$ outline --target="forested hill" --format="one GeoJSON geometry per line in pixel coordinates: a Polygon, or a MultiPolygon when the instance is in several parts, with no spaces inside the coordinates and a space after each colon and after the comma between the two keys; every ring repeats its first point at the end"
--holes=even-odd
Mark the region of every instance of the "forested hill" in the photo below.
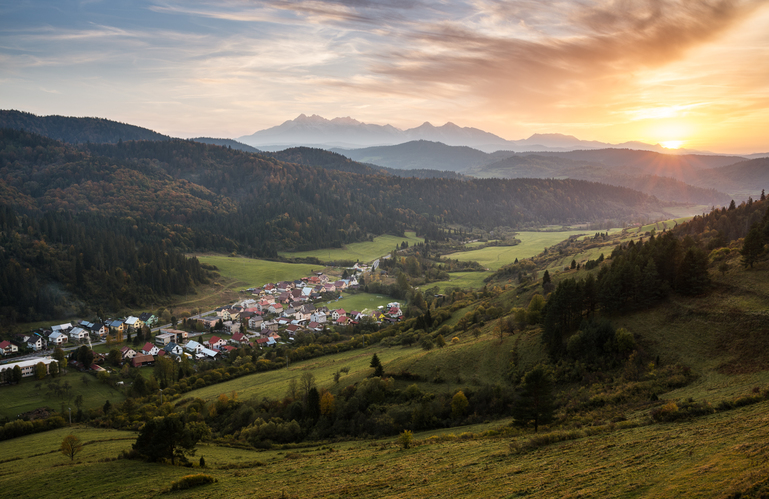
{"type": "Polygon", "coordinates": [[[96,143],[116,143],[120,141],[137,140],[169,140],[169,137],[145,128],[100,118],[81,118],[52,115],[48,116],[39,116],[29,113],[13,110],[0,110],[0,128],[9,128],[17,130],[23,130],[68,143],[74,144],[91,142],[96,143]]]}

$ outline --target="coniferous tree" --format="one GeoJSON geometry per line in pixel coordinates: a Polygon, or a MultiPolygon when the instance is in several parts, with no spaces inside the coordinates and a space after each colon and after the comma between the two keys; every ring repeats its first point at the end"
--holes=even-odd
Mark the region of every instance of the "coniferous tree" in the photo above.
{"type": "Polygon", "coordinates": [[[553,380],[550,371],[544,366],[540,364],[524,375],[516,400],[513,406],[513,417],[516,424],[524,426],[533,423],[535,434],[540,424],[546,424],[552,420],[554,411],[553,380]]]}
{"type": "Polygon", "coordinates": [[[744,240],[743,246],[741,252],[743,259],[743,263],[746,268],[751,267],[752,269],[753,265],[764,252],[764,238],[759,226],[756,222],[751,228],[744,240]]]}

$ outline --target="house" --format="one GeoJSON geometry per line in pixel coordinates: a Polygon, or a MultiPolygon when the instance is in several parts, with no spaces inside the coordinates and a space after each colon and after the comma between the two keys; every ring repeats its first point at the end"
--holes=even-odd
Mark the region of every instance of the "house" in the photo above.
{"type": "Polygon", "coordinates": [[[261,325],[261,330],[276,331],[278,330],[278,322],[276,321],[263,321],[261,325]]]}
{"type": "Polygon", "coordinates": [[[322,290],[324,292],[335,292],[336,290],[336,288],[334,284],[330,284],[326,283],[328,284],[324,284],[322,290]]]}
{"type": "Polygon", "coordinates": [[[335,289],[341,291],[347,288],[348,285],[346,280],[338,280],[334,282],[335,289]]]}
{"type": "Polygon", "coordinates": [[[138,354],[133,357],[131,361],[133,367],[142,367],[146,365],[150,365],[154,364],[155,359],[152,355],[144,354],[138,354]]]}
{"type": "Polygon", "coordinates": [[[283,306],[278,303],[274,303],[276,304],[271,304],[268,309],[269,312],[275,314],[279,314],[283,312],[283,306]]]}
{"type": "Polygon", "coordinates": [[[68,341],[68,336],[61,332],[53,332],[48,338],[49,342],[53,345],[62,345],[68,341]]]}
{"type": "Polygon", "coordinates": [[[229,321],[227,321],[223,323],[225,331],[231,334],[239,332],[241,327],[241,323],[236,321],[235,322],[229,321]]]}
{"type": "Polygon", "coordinates": [[[66,323],[64,324],[52,326],[51,330],[54,332],[61,332],[63,333],[68,331],[69,330],[73,327],[71,323],[66,323]]]}
{"type": "Polygon", "coordinates": [[[356,311],[351,311],[348,315],[352,320],[359,321],[363,315],[360,312],[356,311]]]}
{"type": "Polygon", "coordinates": [[[327,315],[322,311],[320,310],[316,310],[318,311],[313,312],[310,317],[310,321],[322,324],[326,323],[327,319],[327,315]]]}
{"type": "Polygon", "coordinates": [[[288,306],[290,307],[284,308],[284,310],[282,316],[288,318],[292,317],[296,314],[296,310],[292,307],[288,306]]]}
{"type": "Polygon", "coordinates": [[[332,316],[332,320],[337,321],[341,318],[339,317],[345,316],[346,314],[345,310],[340,308],[336,310],[332,311],[331,316],[332,316]]]}
{"type": "Polygon", "coordinates": [[[137,355],[137,352],[133,349],[127,346],[125,346],[120,350],[121,352],[121,356],[123,360],[132,359],[137,355]]]}
{"type": "Polygon", "coordinates": [[[89,332],[84,329],[79,327],[75,327],[70,331],[69,336],[71,339],[80,341],[87,340],[89,336],[89,332]]]}
{"type": "Polygon", "coordinates": [[[134,330],[141,329],[144,324],[138,317],[130,316],[124,320],[125,327],[129,330],[134,330]]]}
{"type": "Polygon", "coordinates": [[[193,340],[190,341],[184,345],[183,349],[189,352],[194,354],[198,354],[202,352],[204,346],[198,342],[193,340]]]}
{"type": "Polygon", "coordinates": [[[225,345],[226,345],[226,340],[220,338],[216,336],[212,336],[207,342],[210,348],[213,349],[219,349],[225,345]]]}
{"type": "Polygon", "coordinates": [[[248,327],[252,329],[261,328],[261,325],[264,321],[262,317],[258,316],[252,316],[248,321],[248,327]]]}
{"type": "Polygon", "coordinates": [[[100,337],[104,337],[109,333],[109,328],[103,323],[98,322],[96,323],[92,323],[89,328],[92,334],[96,335],[100,337]]]}
{"type": "Polygon", "coordinates": [[[294,318],[299,321],[306,321],[310,319],[311,315],[312,314],[308,312],[303,309],[304,308],[298,308],[294,314],[294,318]]]}
{"type": "Polygon", "coordinates": [[[401,312],[400,308],[393,307],[389,309],[388,314],[390,317],[394,318],[398,318],[402,316],[402,312],[401,312]]]}
{"type": "Polygon", "coordinates": [[[290,325],[286,328],[286,332],[293,336],[295,334],[299,331],[300,331],[300,327],[297,325],[290,325]]]}
{"type": "Polygon", "coordinates": [[[207,317],[203,317],[198,319],[198,321],[206,327],[208,328],[212,328],[216,326],[216,325],[220,319],[218,316],[209,316],[207,317]]]}
{"type": "Polygon", "coordinates": [[[161,347],[163,347],[171,343],[176,341],[176,335],[173,333],[163,333],[155,336],[155,343],[161,347]]]}
{"type": "Polygon", "coordinates": [[[262,347],[267,346],[269,339],[269,338],[264,337],[266,338],[257,338],[255,341],[255,342],[257,346],[262,347]]]}
{"type": "Polygon", "coordinates": [[[114,329],[120,332],[124,332],[126,328],[123,320],[114,320],[110,321],[107,321],[107,326],[108,326],[110,330],[114,329]]]}
{"type": "Polygon", "coordinates": [[[313,287],[311,286],[306,286],[301,289],[301,296],[306,297],[304,298],[309,298],[313,292],[313,287]]]}
{"type": "Polygon", "coordinates": [[[143,323],[145,325],[150,328],[156,325],[157,325],[158,317],[150,313],[146,312],[140,314],[139,318],[143,323]]]}
{"type": "Polygon", "coordinates": [[[27,348],[37,351],[41,350],[45,347],[45,343],[42,337],[38,334],[34,334],[29,336],[23,341],[26,342],[27,348]]]}
{"type": "Polygon", "coordinates": [[[346,316],[341,316],[335,321],[337,325],[347,325],[349,321],[350,323],[350,318],[346,316]]]}
{"type": "MultiPolygon", "coordinates": [[[[50,364],[57,362],[56,360],[50,357],[42,357],[10,363],[0,365],[0,371],[12,370],[17,366],[21,367],[22,377],[34,376],[36,373],[36,368],[37,364],[42,362],[46,367],[46,374],[50,373],[50,364]]],[[[7,373],[0,375],[0,378],[4,378],[9,375],[7,373]]]]}
{"type": "Polygon", "coordinates": [[[18,352],[18,347],[14,344],[7,340],[0,342],[0,355],[9,355],[18,352]]]}
{"type": "Polygon", "coordinates": [[[217,350],[212,350],[204,347],[201,351],[200,353],[206,357],[213,359],[215,359],[219,353],[217,350]]]}
{"type": "Polygon", "coordinates": [[[188,338],[189,334],[187,331],[172,329],[161,329],[161,334],[167,334],[172,335],[171,340],[179,344],[188,338]]]}
{"type": "Polygon", "coordinates": [[[171,342],[165,346],[163,350],[169,355],[179,356],[182,355],[183,351],[182,347],[176,343],[175,342],[171,342]]]}
{"type": "Polygon", "coordinates": [[[237,348],[233,346],[227,345],[226,345],[222,347],[221,352],[229,353],[233,351],[237,350],[237,348]]]}
{"type": "Polygon", "coordinates": [[[231,343],[235,343],[240,345],[248,342],[246,336],[239,332],[235,332],[237,333],[234,333],[231,339],[231,343]]]}
{"type": "Polygon", "coordinates": [[[146,355],[150,355],[153,356],[158,355],[158,354],[160,350],[157,346],[150,342],[147,342],[142,348],[142,353],[146,355]]]}
{"type": "Polygon", "coordinates": [[[323,325],[320,324],[316,322],[310,322],[307,326],[309,330],[316,332],[321,332],[323,329],[323,325]]]}

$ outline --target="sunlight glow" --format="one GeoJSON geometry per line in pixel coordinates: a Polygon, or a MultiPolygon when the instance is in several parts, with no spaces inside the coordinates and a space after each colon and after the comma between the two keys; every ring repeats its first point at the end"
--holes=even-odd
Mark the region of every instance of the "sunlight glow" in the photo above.
{"type": "Polygon", "coordinates": [[[684,141],[680,140],[672,140],[668,141],[660,142],[660,145],[667,149],[677,149],[681,147],[683,145],[684,141]]]}

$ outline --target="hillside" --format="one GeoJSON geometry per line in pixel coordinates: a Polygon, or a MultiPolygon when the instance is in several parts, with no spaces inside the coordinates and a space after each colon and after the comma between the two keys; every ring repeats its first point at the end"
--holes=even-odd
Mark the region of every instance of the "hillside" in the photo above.
{"type": "Polygon", "coordinates": [[[217,145],[232,148],[246,152],[257,153],[261,152],[258,149],[231,139],[226,139],[203,137],[189,139],[196,142],[198,142],[213,145],[217,145]]]}
{"type": "Polygon", "coordinates": [[[58,116],[39,116],[29,113],[12,110],[0,110],[0,128],[8,128],[18,130],[23,130],[64,142],[73,144],[84,143],[117,143],[121,141],[144,140],[164,141],[171,138],[148,129],[101,118],[82,118],[58,116]]]}
{"type": "Polygon", "coordinates": [[[358,162],[370,163],[395,169],[421,169],[444,170],[459,172],[468,172],[471,168],[487,163],[488,155],[481,151],[464,146],[450,146],[437,142],[419,140],[392,146],[371,147],[360,149],[331,149],[358,162]]]}

